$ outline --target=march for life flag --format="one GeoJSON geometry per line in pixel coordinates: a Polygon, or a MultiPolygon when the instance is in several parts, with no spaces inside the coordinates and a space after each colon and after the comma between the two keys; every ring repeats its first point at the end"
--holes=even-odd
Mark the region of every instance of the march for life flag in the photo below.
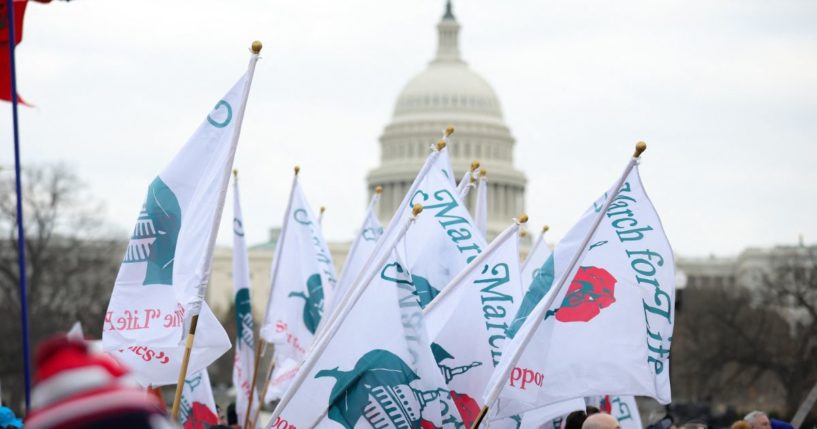
{"type": "MultiPolygon", "coordinates": [[[[651,396],[663,404],[670,403],[669,355],[674,317],[674,258],[660,221],[642,186],[637,164],[633,163],[619,189],[611,189],[589,209],[563,239],[542,267],[526,295],[508,334],[515,336],[503,358],[509,358],[527,334],[534,335],[506,380],[493,379],[491,384],[498,382],[504,385],[500,398],[500,415],[510,415],[565,399],[606,394],[651,396]],[[555,279],[559,279],[574,255],[581,251],[582,256],[566,278],[573,279],[559,290],[537,331],[530,331],[531,323],[524,323],[535,306],[549,291],[555,279]],[[584,250],[579,248],[598,217],[602,220],[584,250]],[[613,198],[606,212],[602,213],[608,197],[613,198]]],[[[511,359],[503,359],[503,367],[511,359]]]]}
{"type": "Polygon", "coordinates": [[[443,427],[445,418],[454,419],[458,417],[456,405],[447,400],[448,394],[426,338],[422,315],[410,274],[394,249],[383,249],[389,257],[380,259],[377,272],[355,303],[351,303],[348,315],[342,320],[333,336],[328,332],[324,349],[310,369],[300,368],[308,372],[300,385],[292,386],[292,398],[287,402],[281,404],[265,427],[314,427],[321,421],[321,428],[374,428],[443,427]],[[443,417],[444,406],[449,414],[443,417]]]}
{"type": "Polygon", "coordinates": [[[214,107],[197,130],[171,162],[150,185],[116,280],[103,325],[103,343],[105,350],[129,366],[141,384],[157,386],[177,383],[185,347],[184,342],[190,317],[199,314],[198,325],[187,374],[193,374],[205,368],[231,347],[227,334],[204,301],[205,289],[209,279],[213,240],[220,217],[235,151],[235,146],[252,74],[252,67],[214,107]]]}
{"type": "Polygon", "coordinates": [[[236,412],[241,425],[245,422],[250,395],[253,397],[253,405],[250,409],[251,421],[258,409],[259,405],[257,392],[252,384],[252,379],[255,366],[255,352],[254,325],[251,301],[250,276],[247,247],[240,203],[240,195],[237,176],[233,186],[234,208],[233,231],[233,278],[235,297],[234,305],[235,309],[236,339],[233,372],[233,384],[236,389],[236,412]]]}
{"type": "MultiPolygon", "coordinates": [[[[316,217],[307,202],[296,174],[293,183],[289,206],[279,240],[276,246],[272,270],[271,290],[265,320],[260,334],[266,341],[275,344],[276,367],[283,368],[288,360],[298,362],[303,359],[324,316],[326,303],[331,302],[336,281],[335,271],[331,256],[316,217]]],[[[285,385],[270,384],[266,400],[276,399],[275,394],[283,390],[285,385]]],[[[287,383],[288,379],[284,380],[274,374],[272,379],[287,383]]]]}
{"type": "Polygon", "coordinates": [[[380,193],[376,192],[373,196],[367,209],[364,221],[350,248],[335,289],[335,294],[334,303],[337,304],[342,297],[348,290],[350,286],[357,278],[363,270],[364,266],[376,248],[378,240],[383,234],[384,230],[376,214],[376,208],[380,198],[380,193]]]}
{"type": "Polygon", "coordinates": [[[522,265],[521,272],[521,283],[523,288],[523,292],[527,292],[528,288],[533,284],[534,280],[540,272],[541,268],[549,258],[552,252],[545,242],[544,238],[547,228],[543,228],[542,234],[538,238],[529,252],[527,257],[522,265]]]}
{"type": "Polygon", "coordinates": [[[185,379],[179,409],[179,420],[184,429],[205,429],[218,424],[218,416],[208,373],[206,368],[189,376],[185,379]]]}
{"type": "MultiPolygon", "coordinates": [[[[425,310],[426,327],[435,359],[451,391],[479,401],[494,371],[495,366],[499,364],[503,350],[509,340],[506,336],[506,331],[517,309],[522,297],[520,282],[519,253],[519,223],[514,223],[504,231],[473,261],[447,285],[442,293],[425,310]]],[[[477,415],[463,415],[463,419],[469,427],[477,415]]],[[[476,409],[482,408],[483,402],[478,402],[476,409]]]]}

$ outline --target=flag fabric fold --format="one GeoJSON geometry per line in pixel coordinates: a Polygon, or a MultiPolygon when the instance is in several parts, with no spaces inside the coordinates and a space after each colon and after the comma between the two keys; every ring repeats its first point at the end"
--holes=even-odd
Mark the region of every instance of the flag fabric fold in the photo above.
{"type": "Polygon", "coordinates": [[[198,329],[191,355],[188,375],[202,370],[230,348],[230,341],[225,331],[204,301],[205,289],[209,280],[212,252],[218,222],[220,218],[253,69],[257,55],[253,55],[250,69],[216,105],[193,135],[168,165],[151,183],[117,276],[103,325],[103,344],[105,349],[132,368],[138,381],[144,385],[158,386],[177,383],[185,347],[186,326],[192,316],[198,315],[198,329]]]}

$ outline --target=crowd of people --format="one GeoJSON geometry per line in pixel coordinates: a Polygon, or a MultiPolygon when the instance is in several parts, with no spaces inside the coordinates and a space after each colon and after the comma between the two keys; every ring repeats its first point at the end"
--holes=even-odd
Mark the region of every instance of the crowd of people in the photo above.
{"type": "MultiPolygon", "coordinates": [[[[24,420],[17,417],[11,409],[5,406],[0,407],[0,429],[124,429],[170,429],[179,427],[169,418],[166,404],[158,396],[150,394],[133,379],[128,370],[107,354],[93,350],[85,340],[60,336],[41,344],[35,358],[36,370],[31,398],[31,411],[24,420]]],[[[562,429],[621,429],[619,423],[615,417],[589,405],[585,411],[577,411],[569,414],[562,423],[562,429]]],[[[760,411],[753,411],[732,425],[730,429],[794,429],[790,424],[770,418],[767,414],[760,411]]],[[[219,424],[207,426],[192,426],[195,429],[236,429],[241,427],[238,423],[234,404],[230,404],[224,413],[219,412],[219,424]]],[[[645,429],[707,429],[707,423],[691,421],[678,426],[671,415],[667,415],[645,429]]]]}

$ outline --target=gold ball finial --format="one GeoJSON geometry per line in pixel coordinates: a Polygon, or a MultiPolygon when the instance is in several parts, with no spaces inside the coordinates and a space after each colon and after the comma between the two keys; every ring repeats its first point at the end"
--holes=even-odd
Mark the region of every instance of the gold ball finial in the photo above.
{"type": "Polygon", "coordinates": [[[382,194],[383,190],[382,186],[378,185],[375,189],[374,192],[377,194],[382,194]]]}
{"type": "Polygon", "coordinates": [[[294,167],[294,174],[297,176],[298,175],[300,171],[300,167],[297,165],[295,166],[294,167]]]}
{"type": "Polygon", "coordinates": [[[419,215],[423,210],[423,205],[419,203],[417,203],[413,206],[412,211],[412,215],[415,217],[419,215]]]}
{"type": "Polygon", "coordinates": [[[523,229],[520,229],[519,234],[520,237],[523,238],[527,236],[527,230],[523,229]]]}
{"type": "Polygon", "coordinates": [[[529,219],[527,214],[523,213],[521,213],[518,218],[518,220],[520,224],[524,224],[527,223],[528,219],[529,219]]]}
{"type": "Polygon", "coordinates": [[[446,147],[447,144],[444,139],[443,141],[442,139],[436,143],[436,147],[437,151],[440,151],[446,147]]]}
{"type": "Polygon", "coordinates": [[[640,141],[636,144],[636,146],[635,151],[633,157],[635,158],[639,158],[642,153],[646,150],[647,146],[646,142],[640,141]]]}
{"type": "Polygon", "coordinates": [[[233,172],[233,176],[237,178],[238,173],[238,169],[233,169],[232,174],[233,172]]]}
{"type": "Polygon", "coordinates": [[[477,160],[473,160],[470,165],[470,171],[476,171],[480,166],[480,162],[477,160]]]}
{"type": "Polygon", "coordinates": [[[262,49],[263,45],[261,41],[256,40],[252,42],[251,49],[254,54],[259,54],[262,49]]]}
{"type": "Polygon", "coordinates": [[[320,208],[320,212],[321,216],[326,210],[326,207],[325,206],[321,206],[320,208]]]}
{"type": "Polygon", "coordinates": [[[485,177],[487,174],[487,170],[485,168],[481,168],[479,174],[481,177],[485,177]]]}
{"type": "Polygon", "coordinates": [[[548,225],[544,225],[542,229],[542,234],[547,233],[545,232],[549,231],[550,227],[548,225]]]}
{"type": "Polygon", "coordinates": [[[445,129],[445,136],[446,138],[450,136],[454,133],[454,129],[455,130],[453,126],[450,126],[445,129]]]}

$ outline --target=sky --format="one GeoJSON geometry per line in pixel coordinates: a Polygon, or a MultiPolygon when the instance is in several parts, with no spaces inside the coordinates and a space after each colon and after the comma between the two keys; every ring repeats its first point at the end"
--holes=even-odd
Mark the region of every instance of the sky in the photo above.
{"type": "MultiPolygon", "coordinates": [[[[639,139],[649,143],[641,165],[642,178],[676,253],[682,256],[735,255],[745,248],[796,243],[801,233],[808,244],[817,242],[817,23],[817,2],[810,0],[636,0],[630,1],[454,0],[454,11],[461,26],[460,49],[469,65],[488,80],[499,95],[507,124],[516,139],[515,165],[528,175],[526,206],[532,225],[549,224],[548,242],[557,242],[588,205],[617,179],[639,139]]],[[[186,141],[215,103],[246,70],[252,40],[265,43],[251,90],[235,165],[240,171],[245,229],[250,243],[265,242],[270,227],[281,224],[294,164],[301,165],[301,181],[313,208],[327,206],[323,231],[330,241],[349,241],[362,220],[366,201],[365,175],[380,162],[379,136],[391,117],[396,98],[410,78],[424,69],[436,50],[436,24],[443,13],[443,0],[265,0],[173,2],[157,1],[79,0],[28,5],[24,39],[17,50],[19,93],[36,108],[20,108],[23,165],[57,163],[70,164],[105,208],[104,216],[127,238],[143,201],[147,186],[186,141]]],[[[5,136],[0,162],[4,170],[13,164],[10,106],[0,106],[0,135],[5,136]]],[[[230,245],[231,206],[227,203],[218,244],[230,245]]]]}

